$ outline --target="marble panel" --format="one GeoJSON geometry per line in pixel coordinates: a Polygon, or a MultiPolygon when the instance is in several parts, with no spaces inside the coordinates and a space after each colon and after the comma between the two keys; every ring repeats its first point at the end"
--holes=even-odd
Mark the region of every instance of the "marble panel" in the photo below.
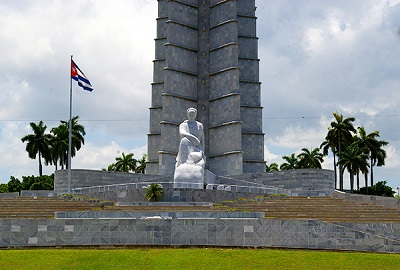
{"type": "MultiPolygon", "coordinates": [[[[237,27],[238,25],[236,21],[233,21],[226,23],[210,30],[210,43],[209,45],[211,50],[215,50],[215,49],[230,43],[236,43],[238,42],[237,27]]],[[[239,53],[235,56],[238,57],[239,53]]]]}
{"type": "Polygon", "coordinates": [[[166,49],[166,67],[196,74],[197,72],[197,52],[194,52],[186,49],[171,45],[169,45],[166,49]]]}
{"type": "Polygon", "coordinates": [[[238,61],[238,45],[236,44],[233,44],[226,46],[216,50],[210,52],[210,73],[213,73],[221,71],[225,69],[235,67],[240,67],[240,61],[238,61]]]}
{"type": "Polygon", "coordinates": [[[194,27],[198,25],[198,9],[187,5],[182,4],[176,1],[170,1],[168,7],[168,19],[184,24],[186,24],[194,27]]]}
{"type": "Polygon", "coordinates": [[[182,46],[186,48],[193,49],[197,49],[198,47],[198,30],[179,24],[171,22],[167,24],[167,32],[168,42],[173,44],[182,46]]]}
{"type": "Polygon", "coordinates": [[[238,14],[248,16],[255,16],[256,7],[255,6],[255,0],[238,0],[237,3],[237,10],[238,14]]]}
{"type": "Polygon", "coordinates": [[[210,103],[210,126],[214,126],[218,125],[232,121],[241,121],[240,99],[240,95],[232,95],[221,99],[218,99],[210,103]]]}
{"type": "Polygon", "coordinates": [[[215,26],[224,22],[231,20],[236,19],[237,3],[236,1],[224,1],[226,2],[218,1],[222,3],[217,5],[216,5],[211,8],[210,11],[210,24],[211,26],[215,26]]]}
{"type": "Polygon", "coordinates": [[[259,60],[245,59],[239,59],[240,76],[240,80],[242,81],[253,82],[259,82],[259,60]]]}
{"type": "Polygon", "coordinates": [[[239,92],[239,69],[232,69],[227,71],[216,74],[210,77],[210,99],[213,99],[221,97],[230,94],[239,92]]]}
{"type": "Polygon", "coordinates": [[[238,16],[237,21],[238,19],[238,35],[241,36],[256,37],[256,18],[254,17],[246,17],[238,16]]]}

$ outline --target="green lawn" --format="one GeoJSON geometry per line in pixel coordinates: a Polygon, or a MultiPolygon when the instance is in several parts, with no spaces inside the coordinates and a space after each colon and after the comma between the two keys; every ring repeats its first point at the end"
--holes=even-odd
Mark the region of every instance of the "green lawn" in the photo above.
{"type": "Polygon", "coordinates": [[[175,249],[171,248],[138,248],[136,249],[38,249],[14,250],[0,250],[0,269],[43,269],[47,270],[56,269],[156,269],[171,269],[175,270],[184,269],[305,269],[309,270],[316,269],[360,269],[364,270],[373,269],[400,269],[400,254],[388,254],[368,253],[295,250],[256,249],[200,248],[175,249]]]}

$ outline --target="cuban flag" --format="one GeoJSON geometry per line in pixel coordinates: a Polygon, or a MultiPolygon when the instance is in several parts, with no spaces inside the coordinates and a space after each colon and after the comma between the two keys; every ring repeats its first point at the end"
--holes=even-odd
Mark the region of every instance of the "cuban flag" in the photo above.
{"type": "Polygon", "coordinates": [[[73,60],[71,60],[71,78],[78,82],[78,85],[84,89],[84,90],[91,91],[93,90],[93,88],[90,82],[83,72],[82,72],[73,60]]]}

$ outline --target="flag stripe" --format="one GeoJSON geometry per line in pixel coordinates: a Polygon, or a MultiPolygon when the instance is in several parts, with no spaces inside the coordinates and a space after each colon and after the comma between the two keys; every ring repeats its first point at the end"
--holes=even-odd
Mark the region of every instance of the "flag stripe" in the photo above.
{"type": "Polygon", "coordinates": [[[78,82],[78,85],[84,89],[84,90],[91,91],[93,90],[93,88],[89,80],[82,71],[76,64],[72,59],[71,62],[71,78],[78,82]]]}

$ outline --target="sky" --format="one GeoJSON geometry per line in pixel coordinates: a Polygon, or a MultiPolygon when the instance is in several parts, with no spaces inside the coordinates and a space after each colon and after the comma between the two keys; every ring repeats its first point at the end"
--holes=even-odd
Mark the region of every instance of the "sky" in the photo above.
{"type": "MultiPolygon", "coordinates": [[[[146,153],[149,127],[149,108],[151,104],[151,89],[156,31],[157,1],[153,0],[50,0],[0,0],[0,155],[0,183],[7,183],[11,176],[38,175],[38,161],[29,158],[21,138],[32,132],[29,123],[43,120],[48,130],[69,118],[70,55],[91,81],[94,88],[93,92],[85,91],[73,84],[73,115],[79,115],[81,124],[86,128],[85,144],[72,161],[72,168],[89,169],[107,168],[122,152],[135,154],[136,159],[146,153]]],[[[263,127],[265,134],[265,161],[283,163],[282,156],[300,153],[302,148],[315,149],[323,142],[335,111],[346,117],[356,117],[355,126],[365,126],[367,133],[378,130],[382,140],[388,140],[386,166],[374,169],[374,182],[386,180],[393,189],[400,186],[400,139],[399,135],[400,115],[400,0],[256,0],[257,32],[259,39],[260,79],[262,83],[263,127]]],[[[323,168],[333,169],[333,159],[330,154],[323,163],[323,168]]],[[[44,173],[52,174],[54,166],[44,166],[44,173]]],[[[345,187],[348,187],[348,175],[345,175],[345,187]]]]}

